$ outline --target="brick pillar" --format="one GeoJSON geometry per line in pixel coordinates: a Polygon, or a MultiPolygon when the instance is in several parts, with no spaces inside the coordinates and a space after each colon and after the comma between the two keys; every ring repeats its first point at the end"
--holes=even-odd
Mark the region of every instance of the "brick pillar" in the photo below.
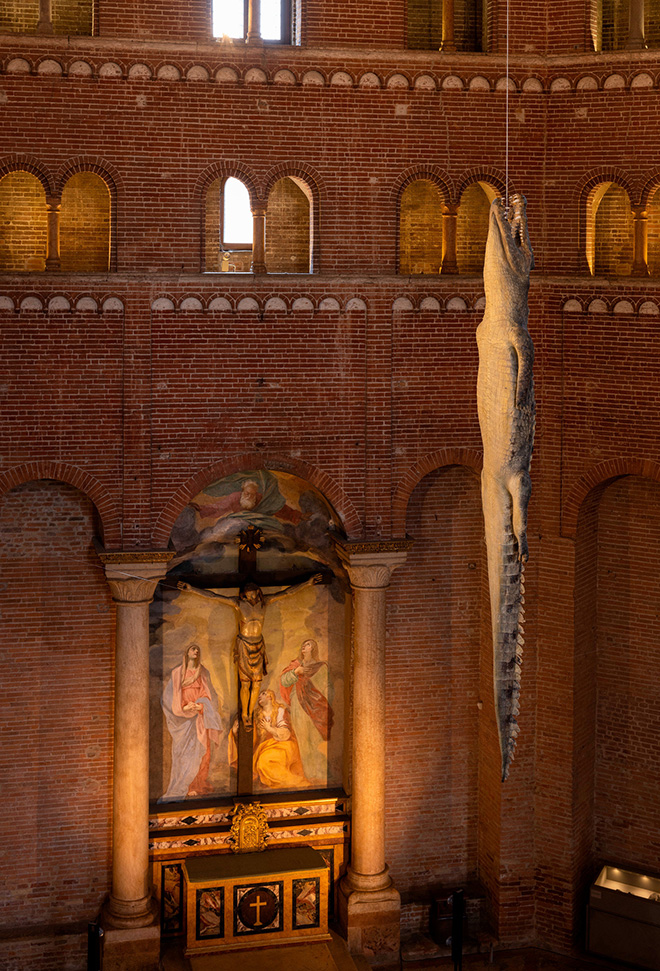
{"type": "Polygon", "coordinates": [[[45,265],[47,270],[59,270],[61,267],[60,252],[60,216],[61,200],[53,196],[48,196],[46,201],[47,209],[47,252],[45,265]]]}
{"type": "Polygon", "coordinates": [[[149,607],[158,581],[164,577],[172,552],[100,553],[116,609],[112,880],[112,888],[101,917],[105,929],[103,963],[104,971],[118,971],[128,967],[141,971],[155,971],[159,963],[160,933],[156,911],[151,897],[148,852],[149,797],[149,607]]]}
{"type": "Polygon", "coordinates": [[[629,29],[626,47],[631,50],[646,49],[644,14],[644,0],[630,0],[629,15],[629,29]]]}
{"type": "Polygon", "coordinates": [[[353,724],[351,858],[347,873],[340,885],[339,903],[340,921],[353,954],[369,950],[371,960],[379,963],[398,960],[400,937],[400,897],[391,880],[385,860],[385,623],[386,593],[393,570],[404,562],[410,542],[338,543],[338,552],[349,574],[353,596],[353,724]]]}
{"type": "Polygon", "coordinates": [[[53,34],[52,13],[52,0],[40,0],[39,5],[39,18],[37,26],[37,34],[53,34]]]}
{"type": "Polygon", "coordinates": [[[648,219],[646,207],[641,205],[636,205],[632,207],[634,223],[634,256],[631,275],[635,277],[644,277],[649,275],[648,262],[648,219]]]}
{"type": "Polygon", "coordinates": [[[248,5],[248,26],[246,38],[246,43],[252,45],[258,45],[262,44],[260,28],[260,4],[261,0],[249,0],[248,5]]]}
{"type": "Polygon", "coordinates": [[[442,38],[441,51],[450,53],[456,51],[454,31],[454,0],[443,0],[442,15],[442,38]]]}
{"type": "Polygon", "coordinates": [[[456,248],[457,236],[457,219],[459,204],[444,204],[442,216],[443,224],[442,257],[441,273],[444,275],[454,275],[458,274],[458,269],[456,248]]]}
{"type": "Polygon", "coordinates": [[[253,222],[253,242],[251,272],[256,273],[266,273],[267,269],[265,261],[265,225],[266,211],[265,207],[252,208],[253,222]]]}

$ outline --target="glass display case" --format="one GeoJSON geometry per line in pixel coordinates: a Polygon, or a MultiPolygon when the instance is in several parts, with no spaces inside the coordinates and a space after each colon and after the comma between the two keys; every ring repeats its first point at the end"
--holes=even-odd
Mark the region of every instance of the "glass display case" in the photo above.
{"type": "Polygon", "coordinates": [[[660,878],[605,865],[590,889],[587,922],[587,948],[590,952],[660,971],[660,878]]]}

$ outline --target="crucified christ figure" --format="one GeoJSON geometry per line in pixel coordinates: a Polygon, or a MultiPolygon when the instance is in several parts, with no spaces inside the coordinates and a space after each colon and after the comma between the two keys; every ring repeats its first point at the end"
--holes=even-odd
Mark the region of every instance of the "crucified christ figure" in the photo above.
{"type": "Polygon", "coordinates": [[[265,613],[268,605],[310,585],[323,583],[323,574],[317,573],[308,580],[288,587],[271,595],[264,595],[260,587],[252,582],[246,582],[241,586],[238,597],[229,597],[182,582],[177,583],[178,588],[213,600],[217,600],[234,609],[238,623],[238,630],[234,646],[234,660],[238,667],[240,683],[240,701],[243,723],[247,731],[251,731],[253,714],[257,704],[263,677],[267,672],[267,658],[263,632],[265,613]]]}

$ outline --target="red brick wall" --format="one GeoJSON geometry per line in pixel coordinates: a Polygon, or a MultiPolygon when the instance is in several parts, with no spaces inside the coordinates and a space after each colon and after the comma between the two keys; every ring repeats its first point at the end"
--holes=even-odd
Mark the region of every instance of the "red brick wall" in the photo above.
{"type": "Polygon", "coordinates": [[[108,270],[110,258],[110,195],[107,187],[100,177],[91,172],[82,172],[74,175],[67,183],[62,194],[60,225],[60,243],[61,267],[63,272],[103,272],[108,270]]]}
{"type": "Polygon", "coordinates": [[[660,717],[660,666],[658,662],[660,597],[655,579],[660,561],[660,484],[631,475],[608,486],[600,503],[598,521],[598,579],[596,763],[594,801],[596,862],[616,862],[644,872],[654,865],[660,855],[660,811],[656,784],[648,766],[658,764],[658,724],[660,717]]]}
{"type": "MultiPolygon", "coordinates": [[[[24,967],[63,966],[54,940],[47,941],[55,928],[85,935],[85,922],[94,919],[109,887],[109,847],[112,797],[111,782],[113,671],[113,612],[109,591],[91,542],[98,529],[91,503],[80,492],[62,483],[39,481],[20,486],[4,496],[0,506],[3,540],[1,552],[3,619],[2,681],[7,697],[2,713],[3,845],[3,887],[0,896],[0,920],[5,930],[30,938],[25,943],[26,954],[24,967]]],[[[12,947],[3,943],[0,952],[5,967],[19,966],[10,962],[12,947]]],[[[75,962],[66,966],[81,967],[81,947],[74,945],[75,962]]]]}
{"type": "Polygon", "coordinates": [[[392,875],[406,902],[429,901],[429,887],[452,887],[478,875],[478,802],[480,593],[482,570],[482,526],[478,475],[469,470],[454,466],[428,474],[415,489],[410,501],[406,531],[417,540],[406,564],[394,574],[388,608],[387,699],[387,835],[392,875]],[[431,802],[422,795],[427,790],[436,794],[431,802]]]}
{"type": "MultiPolygon", "coordinates": [[[[398,203],[403,185],[442,185],[446,202],[458,203],[467,184],[504,180],[504,56],[405,50],[406,14],[403,3],[305,4],[305,49],[207,45],[207,4],[100,2],[100,38],[10,38],[3,46],[0,86],[5,147],[0,173],[20,164],[57,192],[77,164],[112,172],[117,191],[117,273],[23,273],[3,259],[0,283],[0,331],[5,369],[0,474],[5,488],[14,476],[43,478],[35,463],[50,463],[51,475],[82,481],[98,499],[110,548],[162,548],[195,480],[265,463],[320,482],[355,538],[385,539],[410,533],[417,542],[407,565],[394,575],[388,623],[388,771],[387,858],[404,896],[406,926],[414,925],[438,884],[475,875],[485,885],[491,922],[504,943],[530,941],[569,950],[582,933],[584,891],[596,849],[640,866],[646,839],[648,868],[660,873],[652,808],[612,804],[613,759],[607,742],[617,727],[601,709],[597,735],[593,667],[619,710],[633,709],[660,644],[638,589],[653,607],[655,500],[646,481],[626,497],[607,490],[597,519],[588,497],[600,482],[629,471],[657,480],[660,368],[657,280],[615,275],[631,263],[630,243],[607,284],[588,275],[585,258],[587,198],[593,185],[617,181],[636,205],[657,175],[648,147],[660,139],[656,81],[660,68],[654,53],[588,56],[591,5],[562,0],[550,6],[511,1],[510,181],[526,195],[536,266],[529,297],[538,405],[527,577],[528,610],[518,753],[508,782],[502,787],[494,725],[489,615],[476,478],[481,449],[475,399],[480,278],[438,276],[441,236],[438,208],[423,244],[433,246],[432,276],[397,274],[398,203]],[[230,170],[245,180],[258,200],[287,172],[315,186],[320,263],[303,278],[201,273],[206,185],[230,170]],[[650,552],[636,558],[643,505],[650,552]],[[618,675],[618,651],[628,652],[633,683],[618,675]],[[173,68],[189,80],[154,79],[166,65],[173,68]],[[411,846],[408,828],[428,841],[428,853],[411,846]],[[244,79],[255,66],[265,73],[264,83],[244,79]],[[127,74],[144,63],[151,81],[127,74]],[[423,669],[432,640],[431,675],[423,669]],[[173,309],[151,309],[158,297],[173,309]],[[538,77],[541,92],[524,87],[538,77]]],[[[110,690],[111,624],[106,587],[86,544],[96,532],[88,503],[60,486],[24,487],[46,546],[37,552],[15,493],[6,500],[7,576],[20,584],[6,637],[39,660],[39,690],[64,689],[54,656],[82,643],[85,686],[110,690]],[[47,558],[67,548],[76,559],[76,600],[64,564],[47,558]],[[72,539],[66,509],[85,521],[72,539]]],[[[46,765],[17,840],[6,889],[28,887],[27,902],[6,902],[5,929],[30,920],[30,895],[43,892],[48,925],[93,915],[107,883],[109,788],[96,792],[104,832],[81,792],[70,802],[46,765]],[[55,891],[65,860],[60,840],[35,829],[33,801],[41,813],[72,826],[71,805],[83,805],[93,833],[73,828],[83,883],[55,891]],[[35,886],[33,836],[41,840],[45,888],[35,886]]],[[[619,733],[625,784],[652,785],[659,769],[653,744],[626,749],[619,733]]],[[[81,696],[69,720],[53,723],[58,746],[72,724],[97,733],[106,760],[112,723],[108,693],[102,730],[80,723],[81,696]]],[[[45,191],[37,187],[43,221],[20,265],[45,258],[45,191]]],[[[489,5],[489,33],[494,51],[503,51],[502,5],[489,5]]],[[[25,743],[13,732],[4,757],[22,760],[25,743]]],[[[652,273],[658,266],[653,202],[649,230],[652,273]]],[[[30,708],[30,731],[48,737],[30,708]]],[[[78,749],[73,760],[87,771],[87,751],[78,749]]],[[[44,967],[50,959],[31,956],[25,966],[44,967]]]]}
{"type": "Polygon", "coordinates": [[[437,186],[425,180],[417,180],[405,188],[400,201],[399,238],[399,272],[403,274],[439,274],[442,262],[442,220],[443,198],[437,186]]]}
{"type": "Polygon", "coordinates": [[[310,268],[310,203],[303,190],[291,178],[284,178],[275,183],[269,195],[266,219],[266,262],[269,272],[308,273],[310,268]]]}
{"type": "Polygon", "coordinates": [[[18,171],[10,173],[0,180],[0,265],[6,271],[39,271],[45,268],[47,223],[45,192],[38,179],[27,172],[18,171]]]}

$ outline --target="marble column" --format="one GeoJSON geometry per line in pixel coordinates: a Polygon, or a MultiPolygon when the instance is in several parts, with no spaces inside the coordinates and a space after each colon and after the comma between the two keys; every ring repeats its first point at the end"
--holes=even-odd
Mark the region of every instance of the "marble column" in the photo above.
{"type": "Polygon", "coordinates": [[[252,208],[253,222],[253,243],[251,271],[254,273],[266,273],[267,271],[265,260],[265,229],[266,209],[262,207],[252,208]]]}
{"type": "Polygon", "coordinates": [[[248,23],[246,37],[246,43],[252,45],[262,44],[260,28],[260,6],[261,0],[248,0],[248,23]]]}
{"type": "Polygon", "coordinates": [[[449,53],[456,51],[454,28],[454,0],[443,0],[442,13],[442,42],[440,50],[449,53]]]}
{"type": "Polygon", "coordinates": [[[347,873],[340,886],[339,903],[340,919],[352,953],[369,953],[371,960],[383,962],[399,957],[400,897],[391,880],[385,858],[385,628],[386,593],[393,570],[404,562],[411,543],[407,541],[338,544],[337,549],[349,575],[353,596],[353,633],[352,710],[353,714],[351,858],[347,873]]]}
{"type": "Polygon", "coordinates": [[[52,0],[39,0],[39,18],[37,26],[37,34],[53,34],[52,13],[52,0]]]}
{"type": "Polygon", "coordinates": [[[646,207],[642,205],[636,205],[632,207],[634,224],[634,255],[631,275],[635,277],[644,277],[649,275],[648,262],[648,218],[646,207]]]}
{"type": "Polygon", "coordinates": [[[160,551],[140,553],[99,553],[116,607],[113,813],[112,888],[102,914],[104,929],[104,970],[124,968],[149,969],[158,967],[160,937],[155,908],[151,896],[148,851],[149,816],[149,607],[158,582],[165,576],[168,562],[175,553],[160,551]]]}
{"type": "Polygon", "coordinates": [[[47,211],[47,241],[46,270],[59,270],[61,267],[60,252],[60,217],[61,199],[53,196],[48,196],[46,201],[47,211]]]}
{"type": "Polygon", "coordinates": [[[645,33],[644,10],[644,0],[630,0],[629,15],[629,25],[628,38],[626,46],[628,50],[638,50],[646,48],[645,33]]]}
{"type": "Polygon", "coordinates": [[[444,275],[454,275],[458,274],[457,252],[456,248],[457,242],[457,219],[459,204],[445,204],[442,212],[443,226],[442,251],[442,258],[441,273],[444,275]]]}

